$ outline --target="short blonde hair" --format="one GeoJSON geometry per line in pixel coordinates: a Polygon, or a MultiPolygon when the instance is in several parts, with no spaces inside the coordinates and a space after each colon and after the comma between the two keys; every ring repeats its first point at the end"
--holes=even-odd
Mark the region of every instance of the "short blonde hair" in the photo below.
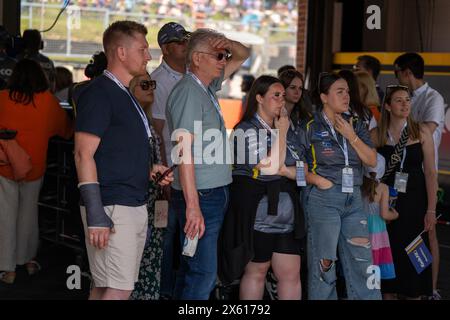
{"type": "Polygon", "coordinates": [[[131,38],[135,36],[135,33],[141,34],[145,37],[147,34],[147,28],[142,24],[138,23],[134,21],[124,20],[113,22],[104,32],[103,35],[103,44],[104,50],[107,55],[119,45],[119,41],[123,38],[131,38]]]}
{"type": "Polygon", "coordinates": [[[356,71],[355,73],[360,91],[360,96],[362,103],[368,107],[374,106],[378,107],[382,106],[376,89],[376,83],[374,79],[367,72],[363,71],[356,71]]]}

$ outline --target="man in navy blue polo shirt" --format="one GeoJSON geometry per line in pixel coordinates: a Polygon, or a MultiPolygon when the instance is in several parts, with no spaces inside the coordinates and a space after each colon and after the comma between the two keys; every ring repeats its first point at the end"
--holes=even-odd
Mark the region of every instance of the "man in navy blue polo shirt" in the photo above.
{"type": "MultiPolygon", "coordinates": [[[[142,25],[132,21],[117,21],[108,27],[103,36],[103,44],[109,65],[103,75],[93,80],[80,96],[77,112],[75,140],[75,160],[77,169],[81,199],[81,212],[85,230],[87,251],[94,285],[89,299],[128,299],[138,278],[139,268],[147,233],[147,193],[150,174],[150,143],[151,133],[146,115],[129,91],[128,87],[132,77],[146,73],[147,62],[151,59],[146,39],[147,29],[142,25]]],[[[168,168],[154,164],[151,174],[162,173],[168,168]]],[[[161,184],[168,184],[172,178],[167,177],[161,184]]]]}

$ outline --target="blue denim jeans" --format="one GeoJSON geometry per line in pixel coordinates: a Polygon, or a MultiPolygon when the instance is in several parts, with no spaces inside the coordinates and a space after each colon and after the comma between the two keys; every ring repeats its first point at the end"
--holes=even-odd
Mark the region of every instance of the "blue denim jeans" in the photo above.
{"type": "Polygon", "coordinates": [[[168,297],[172,297],[174,288],[175,280],[175,273],[173,265],[174,249],[175,237],[176,231],[178,227],[178,222],[177,213],[173,210],[172,206],[169,206],[168,217],[168,223],[167,227],[163,230],[163,248],[161,266],[160,294],[168,297]]]}
{"type": "MultiPolygon", "coordinates": [[[[180,269],[177,274],[174,296],[175,299],[182,300],[208,300],[211,292],[214,289],[217,277],[217,243],[219,234],[229,201],[229,193],[228,186],[211,189],[198,190],[199,202],[205,224],[205,231],[203,237],[199,239],[196,251],[194,257],[181,256],[180,269]]],[[[186,221],[186,206],[184,197],[182,191],[172,190],[171,203],[172,208],[176,212],[181,229],[183,231],[186,221]]],[[[184,243],[185,234],[181,231],[180,236],[181,245],[184,243]]]]}
{"type": "Polygon", "coordinates": [[[368,285],[368,281],[372,273],[368,273],[372,264],[372,256],[370,243],[366,245],[357,244],[354,238],[363,238],[369,240],[367,221],[367,215],[364,210],[359,186],[355,187],[353,193],[341,193],[341,185],[336,185],[323,191],[314,186],[306,197],[307,229],[308,251],[308,299],[315,300],[337,299],[336,286],[336,270],[337,250],[339,250],[339,256],[345,277],[348,299],[371,299],[376,300],[381,299],[380,290],[368,285]],[[329,268],[323,268],[323,260],[329,260],[334,261],[329,268]]]}

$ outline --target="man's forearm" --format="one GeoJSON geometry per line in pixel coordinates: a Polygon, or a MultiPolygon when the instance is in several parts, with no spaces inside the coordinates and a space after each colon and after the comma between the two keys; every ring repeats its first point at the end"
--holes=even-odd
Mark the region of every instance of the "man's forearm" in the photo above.
{"type": "Polygon", "coordinates": [[[195,179],[195,170],[194,165],[192,160],[190,164],[181,164],[179,167],[179,173],[180,181],[182,188],[187,208],[199,208],[199,201],[198,196],[195,179]]]}
{"type": "Polygon", "coordinates": [[[249,57],[250,53],[250,49],[245,46],[241,43],[236,41],[232,41],[232,49],[233,59],[235,59],[238,61],[244,61],[249,57]]]}
{"type": "Polygon", "coordinates": [[[233,54],[232,60],[228,62],[225,68],[224,77],[224,79],[226,79],[233,73],[240,68],[240,67],[245,60],[249,57],[250,53],[250,49],[245,46],[241,43],[236,41],[231,41],[232,47],[231,45],[232,56],[233,54]]]}
{"type": "Polygon", "coordinates": [[[98,181],[96,165],[95,161],[92,157],[88,157],[75,154],[75,164],[76,166],[78,179],[79,183],[88,182],[96,182],[98,181]]]}

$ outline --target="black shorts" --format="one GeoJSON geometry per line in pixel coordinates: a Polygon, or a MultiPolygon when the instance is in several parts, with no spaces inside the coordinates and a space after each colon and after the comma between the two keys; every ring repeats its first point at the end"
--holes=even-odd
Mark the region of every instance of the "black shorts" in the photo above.
{"type": "Polygon", "coordinates": [[[260,232],[255,230],[253,231],[254,253],[254,257],[251,262],[261,263],[270,261],[274,252],[277,253],[299,255],[301,255],[302,251],[302,241],[299,239],[294,239],[294,232],[277,234],[273,233],[268,233],[260,232]]]}

